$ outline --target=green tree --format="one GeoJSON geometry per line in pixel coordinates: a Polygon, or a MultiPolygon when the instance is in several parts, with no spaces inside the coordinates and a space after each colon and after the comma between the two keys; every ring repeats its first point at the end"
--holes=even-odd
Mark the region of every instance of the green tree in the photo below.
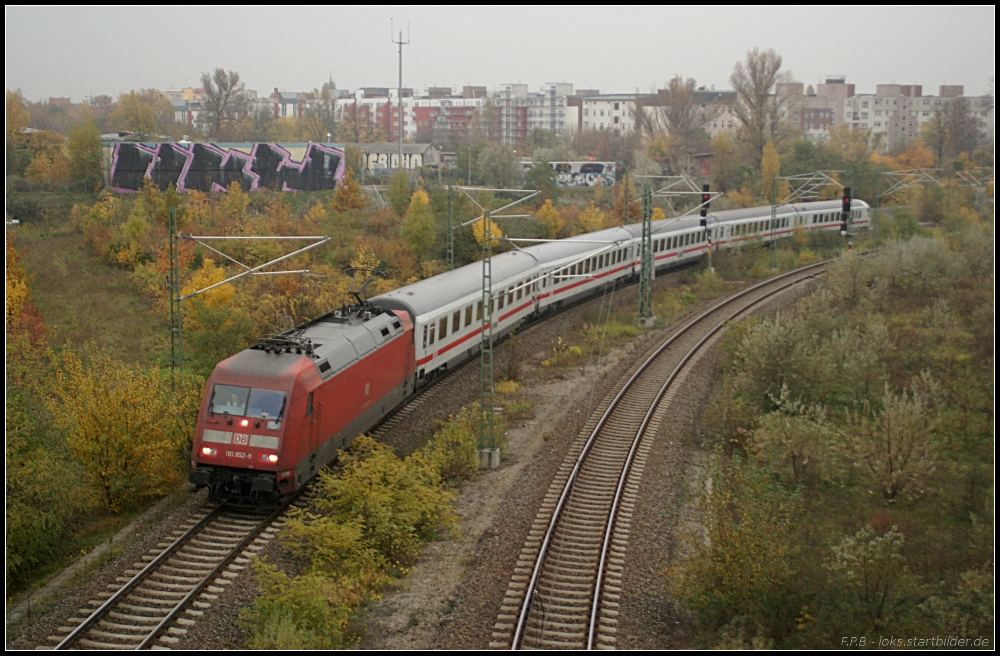
{"type": "Polygon", "coordinates": [[[712,171],[713,179],[713,185],[717,191],[725,192],[739,188],[742,182],[742,177],[735,146],[731,137],[727,132],[721,132],[711,141],[711,148],[713,155],[712,171]]]}
{"type": "Polygon", "coordinates": [[[525,137],[518,145],[522,152],[527,156],[534,157],[537,151],[542,150],[551,150],[557,148],[560,144],[560,136],[553,130],[547,130],[539,128],[532,128],[525,137]]]}
{"type": "Polygon", "coordinates": [[[85,122],[75,126],[70,130],[68,143],[69,159],[69,171],[71,179],[87,182],[88,187],[95,189],[100,186],[102,174],[102,153],[100,136],[93,121],[88,118],[85,122]]]}
{"type": "Polygon", "coordinates": [[[434,242],[435,234],[434,218],[429,206],[429,199],[427,193],[422,189],[418,189],[413,194],[401,225],[401,235],[407,247],[419,260],[423,260],[434,242]]]}
{"type": "Polygon", "coordinates": [[[534,189],[542,192],[540,197],[542,201],[554,201],[558,199],[559,191],[557,183],[557,174],[548,161],[544,160],[534,161],[532,166],[525,174],[525,187],[529,189],[534,189]]]}
{"type": "Polygon", "coordinates": [[[516,186],[520,186],[522,174],[520,165],[514,152],[510,147],[497,144],[491,144],[484,148],[478,158],[478,167],[483,183],[488,186],[496,188],[512,188],[516,186]]]}
{"type": "Polygon", "coordinates": [[[411,193],[410,181],[408,172],[400,168],[391,177],[389,182],[388,197],[389,205],[398,216],[402,217],[406,212],[411,199],[411,193]]]}
{"type": "Polygon", "coordinates": [[[488,144],[485,141],[470,145],[461,145],[456,152],[456,165],[455,174],[460,181],[464,181],[471,184],[481,179],[479,174],[478,161],[479,156],[483,150],[488,144]]]}

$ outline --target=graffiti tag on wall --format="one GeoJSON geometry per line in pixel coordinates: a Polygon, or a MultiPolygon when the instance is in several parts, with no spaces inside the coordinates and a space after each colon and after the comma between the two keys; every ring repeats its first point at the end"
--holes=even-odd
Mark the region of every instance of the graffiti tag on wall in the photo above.
{"type": "MultiPolygon", "coordinates": [[[[549,162],[550,167],[557,172],[556,181],[558,186],[584,186],[588,187],[601,186],[614,186],[616,179],[616,163],[612,162],[549,162]]],[[[530,162],[523,162],[525,172],[534,165],[530,162]]]]}
{"type": "MultiPolygon", "coordinates": [[[[370,171],[375,171],[379,169],[387,169],[387,170],[399,168],[399,156],[398,152],[368,152],[363,154],[365,164],[370,171]]],[[[420,153],[403,153],[403,168],[411,170],[419,168],[423,165],[423,155],[420,153]]]]}
{"type": "Polygon", "coordinates": [[[343,177],[345,165],[344,150],[328,145],[313,143],[303,144],[303,153],[297,161],[287,147],[274,143],[259,143],[235,145],[206,143],[132,143],[114,144],[109,173],[109,186],[117,192],[135,192],[141,188],[147,176],[162,190],[172,183],[178,190],[223,191],[233,182],[238,182],[244,190],[260,190],[265,189],[281,191],[316,190],[332,190],[343,177]]]}

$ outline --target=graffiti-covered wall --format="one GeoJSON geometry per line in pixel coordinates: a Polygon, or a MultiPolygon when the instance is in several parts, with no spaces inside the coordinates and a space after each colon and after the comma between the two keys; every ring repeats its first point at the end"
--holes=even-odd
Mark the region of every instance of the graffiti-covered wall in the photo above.
{"type": "MultiPolygon", "coordinates": [[[[557,175],[556,180],[558,186],[614,186],[616,179],[616,164],[612,162],[581,162],[550,162],[550,167],[556,171],[557,175]]],[[[530,162],[523,162],[525,172],[534,165],[530,162]]]]}
{"type": "Polygon", "coordinates": [[[172,183],[178,190],[223,191],[233,182],[238,182],[244,190],[268,189],[285,191],[334,189],[344,173],[345,161],[343,148],[315,143],[290,144],[264,143],[223,144],[219,143],[148,143],[125,142],[104,145],[109,152],[108,182],[113,191],[134,192],[141,188],[147,176],[162,190],[172,183]]]}

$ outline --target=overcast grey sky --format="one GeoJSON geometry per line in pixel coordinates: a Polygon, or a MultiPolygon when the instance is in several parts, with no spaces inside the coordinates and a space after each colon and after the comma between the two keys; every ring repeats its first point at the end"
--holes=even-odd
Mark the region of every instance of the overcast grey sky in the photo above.
{"type": "Polygon", "coordinates": [[[936,94],[939,84],[964,84],[966,95],[992,94],[995,71],[995,7],[813,7],[791,8],[731,7],[591,7],[569,4],[556,7],[518,8],[354,7],[179,7],[155,8],[7,7],[5,11],[6,88],[20,88],[28,100],[68,95],[75,103],[89,95],[116,95],[134,89],[197,86],[201,73],[219,67],[238,71],[248,87],[265,93],[276,87],[289,91],[311,90],[332,76],[339,89],[397,84],[397,52],[390,40],[390,18],[409,26],[410,44],[404,47],[404,85],[420,89],[435,85],[527,83],[533,91],[546,82],[572,82],[576,88],[598,88],[602,93],[651,91],[677,74],[695,78],[700,85],[728,88],[733,65],[753,47],[774,48],[798,81],[814,85],[828,74],[846,75],[860,93],[873,91],[877,82],[921,83],[925,94],[936,94]]]}

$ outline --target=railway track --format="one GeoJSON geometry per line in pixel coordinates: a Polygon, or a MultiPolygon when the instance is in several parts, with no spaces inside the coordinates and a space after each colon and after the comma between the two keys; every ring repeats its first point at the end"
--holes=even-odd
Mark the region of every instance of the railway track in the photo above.
{"type": "Polygon", "coordinates": [[[518,560],[494,628],[492,648],[612,648],[615,644],[620,586],[632,512],[647,454],[671,399],[695,361],[726,323],[787,289],[822,273],[826,261],[782,275],[737,293],[696,316],[660,346],[629,375],[620,380],[576,438],[542,502],[518,560]]]}
{"type": "Polygon", "coordinates": [[[273,538],[283,523],[280,518],[289,505],[287,503],[269,512],[229,508],[224,506],[207,504],[186,523],[173,532],[174,541],[160,543],[113,584],[109,584],[109,591],[90,601],[91,608],[83,608],[69,622],[77,625],[60,627],[60,635],[48,636],[48,643],[42,649],[67,649],[74,648],[112,650],[166,648],[175,645],[218,596],[248,565],[251,557],[273,538]]]}

